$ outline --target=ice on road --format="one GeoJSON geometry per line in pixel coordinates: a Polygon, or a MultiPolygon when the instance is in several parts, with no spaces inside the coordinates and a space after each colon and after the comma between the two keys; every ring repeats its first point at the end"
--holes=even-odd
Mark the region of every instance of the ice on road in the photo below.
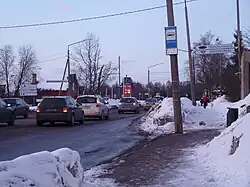
{"type": "MultiPolygon", "coordinates": [[[[120,154],[126,150],[131,148],[145,137],[139,136],[136,132],[132,132],[129,128],[130,123],[137,117],[132,117],[115,121],[108,121],[103,123],[99,123],[90,125],[86,125],[76,126],[72,128],[64,127],[58,127],[58,131],[54,131],[45,133],[37,134],[27,134],[26,136],[3,140],[0,145],[0,161],[8,160],[13,159],[19,156],[32,153],[46,150],[50,151],[64,147],[68,147],[74,150],[78,151],[82,159],[81,162],[84,166],[85,170],[90,168],[96,165],[104,162],[120,154]]],[[[51,128],[49,127],[43,127],[46,128],[51,128]]]]}

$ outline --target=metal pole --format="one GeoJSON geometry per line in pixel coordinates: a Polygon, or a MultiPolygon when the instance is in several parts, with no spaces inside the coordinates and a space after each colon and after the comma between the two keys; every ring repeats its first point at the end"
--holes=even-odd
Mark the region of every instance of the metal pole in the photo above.
{"type": "Polygon", "coordinates": [[[186,0],[184,0],[185,8],[185,12],[186,26],[187,42],[188,50],[189,66],[190,81],[191,91],[191,95],[192,103],[195,107],[196,105],[195,88],[195,84],[194,80],[193,69],[192,54],[191,43],[190,35],[189,24],[188,13],[187,4],[186,0]]]}
{"type": "Polygon", "coordinates": [[[150,83],[150,71],[148,67],[148,87],[150,83]]]}
{"type": "Polygon", "coordinates": [[[118,81],[118,99],[122,98],[121,97],[121,63],[120,56],[118,56],[118,72],[119,70],[118,75],[119,73],[118,78],[119,76],[118,81]]]}
{"type": "Polygon", "coordinates": [[[68,68],[68,95],[71,96],[72,96],[72,85],[71,76],[70,61],[69,44],[68,46],[67,58],[68,68]]]}
{"type": "Polygon", "coordinates": [[[237,43],[238,47],[237,52],[237,59],[241,74],[240,73],[241,81],[241,99],[244,99],[245,95],[244,92],[245,88],[244,90],[245,85],[244,76],[244,65],[241,60],[241,39],[240,22],[240,11],[239,0],[236,0],[236,7],[237,11],[236,9],[237,15],[237,43]]]}
{"type": "Polygon", "coordinates": [[[66,62],[64,71],[62,81],[60,86],[59,95],[60,97],[62,89],[65,77],[67,68],[68,66],[68,60],[67,58],[67,62],[66,62]]]}
{"type": "MultiPolygon", "coordinates": [[[[180,99],[179,82],[178,62],[177,56],[178,55],[171,55],[170,57],[171,65],[171,69],[172,85],[173,103],[174,114],[175,132],[176,133],[182,134],[183,132],[182,118],[181,103],[180,99]]],[[[167,10],[168,26],[175,26],[174,18],[173,5],[173,1],[171,0],[166,0],[167,10]]]]}

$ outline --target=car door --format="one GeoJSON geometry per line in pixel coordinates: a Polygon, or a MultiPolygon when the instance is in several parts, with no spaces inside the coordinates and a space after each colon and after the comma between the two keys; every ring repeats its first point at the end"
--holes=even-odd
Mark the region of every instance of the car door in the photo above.
{"type": "Polygon", "coordinates": [[[73,98],[69,97],[68,99],[68,103],[73,112],[74,112],[75,116],[75,120],[77,120],[77,121],[81,119],[81,116],[80,111],[82,111],[82,109],[81,108],[77,106],[77,104],[74,100],[73,98]]]}
{"type": "Polygon", "coordinates": [[[108,114],[108,108],[105,101],[102,97],[98,98],[100,99],[100,102],[102,107],[102,111],[103,111],[105,116],[109,115],[108,114]]]}
{"type": "Polygon", "coordinates": [[[3,122],[7,122],[10,118],[10,110],[7,109],[7,106],[5,102],[1,99],[0,100],[0,123],[3,122]]]}
{"type": "Polygon", "coordinates": [[[23,110],[22,105],[20,99],[16,99],[15,113],[16,116],[23,116],[23,110]]]}

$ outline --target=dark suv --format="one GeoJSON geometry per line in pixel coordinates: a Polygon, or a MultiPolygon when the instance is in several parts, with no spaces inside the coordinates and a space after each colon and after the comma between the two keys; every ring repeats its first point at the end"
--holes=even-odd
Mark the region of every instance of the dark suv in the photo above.
{"type": "Polygon", "coordinates": [[[56,97],[52,97],[44,98],[39,105],[36,112],[37,125],[40,126],[47,122],[53,123],[58,122],[63,122],[67,123],[72,126],[76,123],[74,122],[80,122],[78,123],[82,124],[84,120],[84,113],[82,109],[79,104],[77,104],[73,98],[68,96],[58,96],[56,97]]]}
{"type": "Polygon", "coordinates": [[[6,103],[8,107],[11,107],[14,111],[15,116],[18,117],[16,116],[21,116],[25,118],[28,118],[29,112],[29,107],[23,99],[19,98],[5,98],[3,99],[5,103],[6,103]]]}
{"type": "Polygon", "coordinates": [[[15,119],[15,117],[13,109],[7,106],[7,105],[1,98],[0,101],[0,123],[7,123],[9,126],[14,125],[15,119]]]}

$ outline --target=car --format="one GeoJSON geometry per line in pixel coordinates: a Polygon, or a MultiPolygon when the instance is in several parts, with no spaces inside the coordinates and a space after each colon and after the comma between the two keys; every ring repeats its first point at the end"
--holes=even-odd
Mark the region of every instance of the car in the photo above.
{"type": "Polygon", "coordinates": [[[97,95],[82,95],[84,96],[79,96],[76,100],[76,101],[80,106],[81,104],[82,110],[83,110],[86,117],[92,117],[96,118],[96,117],[100,119],[101,120],[110,118],[109,117],[109,112],[108,101],[104,100],[101,96],[97,95]]]}
{"type": "Polygon", "coordinates": [[[6,123],[10,126],[14,125],[15,121],[15,117],[14,110],[10,107],[8,107],[6,103],[5,103],[3,99],[0,99],[0,123],[6,123]]]}
{"type": "Polygon", "coordinates": [[[118,109],[118,113],[120,114],[126,112],[133,112],[138,114],[139,112],[140,114],[140,105],[136,98],[134,97],[125,97],[121,99],[119,103],[118,109]]]}
{"type": "Polygon", "coordinates": [[[19,98],[3,98],[3,101],[8,105],[6,106],[11,107],[14,111],[15,117],[23,116],[21,117],[25,118],[28,118],[29,112],[29,106],[23,99],[19,98]]]}
{"type": "Polygon", "coordinates": [[[148,98],[145,100],[145,104],[143,108],[145,109],[143,110],[148,110],[157,103],[158,103],[158,102],[157,98],[148,98]]]}
{"type": "Polygon", "coordinates": [[[164,97],[162,96],[156,96],[153,98],[157,99],[160,104],[164,99],[164,97]]]}
{"type": "Polygon", "coordinates": [[[72,97],[68,96],[56,96],[54,97],[48,97],[43,99],[39,105],[36,111],[36,116],[37,124],[38,126],[42,126],[43,124],[48,122],[53,124],[56,122],[62,122],[66,123],[71,126],[73,126],[77,121],[79,124],[83,124],[84,120],[84,113],[81,108],[79,104],[76,103],[72,97]]]}

